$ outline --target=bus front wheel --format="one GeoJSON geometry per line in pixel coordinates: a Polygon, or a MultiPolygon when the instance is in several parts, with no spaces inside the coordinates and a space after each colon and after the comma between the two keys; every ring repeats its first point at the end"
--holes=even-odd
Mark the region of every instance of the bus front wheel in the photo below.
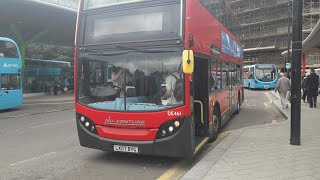
{"type": "Polygon", "coordinates": [[[208,142],[210,143],[214,142],[217,138],[219,133],[220,115],[220,113],[218,109],[216,107],[213,114],[213,121],[210,128],[210,134],[208,142]]]}
{"type": "Polygon", "coordinates": [[[241,106],[240,103],[240,95],[239,93],[238,98],[237,108],[235,112],[237,114],[239,114],[241,106]]]}
{"type": "Polygon", "coordinates": [[[188,125],[190,132],[190,137],[185,137],[191,140],[186,144],[186,152],[185,157],[188,163],[192,164],[194,160],[195,140],[195,128],[194,119],[192,115],[188,120],[190,120],[187,122],[190,122],[189,127],[188,125]]]}

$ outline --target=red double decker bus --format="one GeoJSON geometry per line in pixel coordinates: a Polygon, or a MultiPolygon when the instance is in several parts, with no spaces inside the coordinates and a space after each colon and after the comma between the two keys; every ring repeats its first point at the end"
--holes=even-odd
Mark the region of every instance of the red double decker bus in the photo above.
{"type": "Polygon", "coordinates": [[[241,103],[244,97],[242,72],[243,66],[243,53],[241,43],[237,38],[240,34],[238,24],[227,3],[223,0],[121,0],[108,1],[100,0],[81,0],[78,15],[76,37],[75,62],[75,78],[76,120],[80,144],[85,147],[108,151],[115,151],[141,154],[192,158],[208,142],[213,142],[217,137],[219,130],[233,114],[239,112],[241,103]]]}

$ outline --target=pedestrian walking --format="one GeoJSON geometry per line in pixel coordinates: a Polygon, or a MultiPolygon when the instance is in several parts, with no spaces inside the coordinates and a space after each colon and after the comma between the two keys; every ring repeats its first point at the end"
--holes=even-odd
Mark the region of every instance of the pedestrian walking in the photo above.
{"type": "Polygon", "coordinates": [[[54,95],[57,96],[58,95],[58,91],[60,87],[60,83],[58,79],[56,77],[53,82],[54,87],[53,91],[54,89],[54,95]]]}
{"type": "Polygon", "coordinates": [[[67,93],[68,92],[70,83],[69,82],[67,76],[64,80],[64,89],[63,87],[64,93],[67,93]]]}
{"type": "Polygon", "coordinates": [[[287,96],[289,92],[291,86],[290,81],[287,77],[284,76],[284,73],[280,73],[280,78],[278,79],[275,91],[276,93],[278,90],[281,99],[281,103],[283,107],[284,108],[288,108],[288,101],[287,96]]]}
{"type": "Polygon", "coordinates": [[[317,107],[317,100],[319,84],[319,77],[315,72],[314,68],[311,68],[310,71],[310,75],[307,76],[306,81],[307,94],[310,107],[310,108],[317,107]]]}

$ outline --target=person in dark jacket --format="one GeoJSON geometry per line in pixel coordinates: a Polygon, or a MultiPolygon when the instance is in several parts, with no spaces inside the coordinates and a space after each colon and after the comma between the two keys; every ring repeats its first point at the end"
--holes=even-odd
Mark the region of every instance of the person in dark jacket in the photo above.
{"type": "Polygon", "coordinates": [[[317,107],[317,98],[318,94],[319,80],[319,76],[317,75],[316,74],[314,69],[312,67],[310,70],[310,74],[306,79],[306,84],[308,100],[310,105],[310,108],[317,107]]]}
{"type": "Polygon", "coordinates": [[[60,83],[58,78],[54,78],[53,82],[54,88],[54,95],[57,96],[58,95],[58,91],[60,87],[60,83]]]}

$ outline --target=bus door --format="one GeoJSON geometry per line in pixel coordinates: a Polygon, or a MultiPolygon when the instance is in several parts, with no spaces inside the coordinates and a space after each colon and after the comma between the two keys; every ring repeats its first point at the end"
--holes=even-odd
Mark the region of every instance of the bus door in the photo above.
{"type": "Polygon", "coordinates": [[[235,92],[236,76],[236,68],[234,63],[230,63],[229,66],[229,91],[230,95],[229,99],[230,99],[229,101],[230,115],[232,115],[236,108],[234,104],[236,103],[235,96],[236,93],[235,92]]]}
{"type": "Polygon", "coordinates": [[[1,78],[1,73],[0,76],[0,110],[5,109],[7,109],[7,106],[6,105],[8,101],[7,92],[4,88],[1,87],[2,83],[1,78]]]}
{"type": "Polygon", "coordinates": [[[200,58],[195,57],[194,71],[193,76],[194,97],[193,108],[194,121],[195,129],[195,143],[196,145],[200,143],[207,135],[208,125],[208,101],[209,97],[208,84],[208,60],[200,58]]]}

